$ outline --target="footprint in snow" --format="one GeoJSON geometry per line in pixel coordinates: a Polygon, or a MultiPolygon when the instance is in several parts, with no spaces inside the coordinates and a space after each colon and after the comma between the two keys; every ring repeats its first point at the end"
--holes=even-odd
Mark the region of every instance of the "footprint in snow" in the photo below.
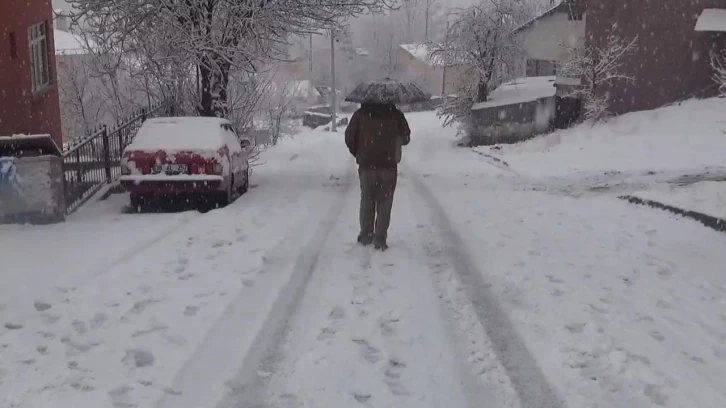
{"type": "Polygon", "coordinates": [[[565,325],[565,329],[574,334],[581,334],[584,330],[586,323],[575,323],[573,324],[565,325]]]}
{"type": "Polygon", "coordinates": [[[126,351],[125,355],[122,362],[129,367],[134,368],[150,367],[154,364],[155,360],[153,353],[147,350],[141,349],[131,349],[126,351]]]}
{"type": "Polygon", "coordinates": [[[79,334],[83,334],[87,331],[85,322],[83,322],[79,320],[75,320],[70,324],[74,331],[75,331],[79,334]]]}
{"type": "Polygon", "coordinates": [[[364,403],[368,402],[372,395],[371,393],[364,392],[358,391],[354,391],[352,394],[355,400],[360,403],[364,403]]]}
{"type": "Polygon", "coordinates": [[[13,323],[9,322],[4,325],[5,328],[9,330],[19,330],[23,328],[23,325],[21,324],[13,323]]]}
{"type": "Polygon", "coordinates": [[[339,325],[340,320],[344,319],[345,315],[345,309],[340,306],[335,306],[331,311],[328,316],[330,321],[328,325],[322,328],[320,333],[317,337],[318,341],[329,340],[334,338],[339,329],[340,323],[339,325]]]}
{"type": "Polygon", "coordinates": [[[546,275],[547,278],[549,282],[556,284],[563,284],[564,282],[565,281],[561,279],[553,276],[551,275],[546,275]]]}
{"type": "Polygon", "coordinates": [[[411,394],[400,384],[400,380],[406,365],[404,362],[396,358],[391,358],[384,372],[384,381],[388,386],[391,392],[395,395],[402,396],[407,396],[411,394]]]}
{"type": "Polygon", "coordinates": [[[374,364],[380,361],[380,350],[370,344],[367,340],[363,339],[355,339],[352,341],[360,346],[360,352],[363,358],[369,363],[374,364]]]}
{"type": "Polygon", "coordinates": [[[199,309],[199,307],[197,306],[186,306],[186,307],[183,313],[184,316],[188,316],[189,317],[194,316],[198,313],[199,309]]]}
{"type": "Polygon", "coordinates": [[[137,404],[133,403],[129,395],[133,388],[129,386],[123,386],[116,388],[109,391],[108,394],[114,408],[133,408],[137,407],[137,404]]]}
{"type": "Polygon", "coordinates": [[[35,307],[36,311],[42,312],[47,310],[51,308],[51,306],[49,303],[38,301],[37,300],[34,304],[34,309],[35,307]]]}

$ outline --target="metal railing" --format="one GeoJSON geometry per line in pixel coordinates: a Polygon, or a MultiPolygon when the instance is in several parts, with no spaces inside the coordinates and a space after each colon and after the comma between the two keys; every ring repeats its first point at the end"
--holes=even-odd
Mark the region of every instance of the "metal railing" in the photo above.
{"type": "Polygon", "coordinates": [[[164,103],[140,110],[110,130],[106,125],[91,133],[84,138],[68,146],[63,155],[63,167],[66,210],[68,214],[72,213],[87,201],[105,185],[110,183],[120,176],[120,163],[124,149],[131,143],[142,123],[148,118],[166,115],[169,111],[168,104],[164,103]]]}

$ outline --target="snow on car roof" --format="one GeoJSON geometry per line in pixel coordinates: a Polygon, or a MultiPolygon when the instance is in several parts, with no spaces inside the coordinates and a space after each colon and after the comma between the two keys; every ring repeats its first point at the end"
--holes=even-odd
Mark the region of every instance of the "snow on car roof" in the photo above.
{"type": "Polygon", "coordinates": [[[215,151],[224,146],[228,140],[222,125],[231,125],[228,120],[219,118],[197,117],[174,117],[172,118],[156,118],[147,120],[140,128],[133,142],[127,149],[132,150],[159,150],[192,151],[204,150],[209,151],[215,151]]]}

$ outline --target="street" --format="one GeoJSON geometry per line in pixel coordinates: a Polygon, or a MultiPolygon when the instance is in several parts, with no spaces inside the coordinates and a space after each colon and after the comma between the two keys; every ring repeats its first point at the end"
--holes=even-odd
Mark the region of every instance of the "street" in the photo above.
{"type": "Polygon", "coordinates": [[[722,378],[726,375],[726,250],[726,236],[676,216],[618,200],[622,189],[595,191],[573,178],[564,189],[560,179],[548,190],[545,178],[531,179],[472,150],[453,147],[452,129],[443,129],[433,113],[409,113],[413,141],[403,151],[389,237],[390,249],[383,253],[357,245],[359,188],[355,166],[339,133],[308,131],[267,150],[252,177],[253,189],[229,207],[204,214],[190,211],[176,214],[124,214],[125,194],[89,204],[61,226],[0,226],[3,269],[0,297],[0,405],[17,408],[95,406],[132,407],[377,407],[726,407],[722,378]],[[23,252],[24,244],[40,237],[64,256],[40,259],[23,252]]]}

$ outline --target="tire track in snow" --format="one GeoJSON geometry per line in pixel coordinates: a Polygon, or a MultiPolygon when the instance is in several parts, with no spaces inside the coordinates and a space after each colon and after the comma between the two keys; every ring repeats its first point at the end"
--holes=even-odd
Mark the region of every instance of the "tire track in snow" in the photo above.
{"type": "Polygon", "coordinates": [[[513,385],[523,408],[561,408],[567,406],[541,370],[536,359],[529,351],[525,343],[492,292],[491,287],[468,253],[467,245],[448,217],[445,210],[417,173],[407,166],[403,166],[422,202],[429,207],[433,222],[443,235],[444,241],[448,243],[447,251],[454,268],[479,319],[494,347],[494,351],[513,385]]]}
{"type": "Polygon", "coordinates": [[[110,261],[105,261],[85,272],[72,278],[70,285],[74,286],[82,284],[89,280],[103,275],[118,266],[131,261],[137,256],[142,254],[153,248],[163,240],[173,234],[181,230],[193,222],[203,217],[205,214],[196,214],[183,217],[175,224],[164,229],[150,238],[143,241],[127,249],[110,261]]]}
{"type": "MultiPolygon", "coordinates": [[[[250,347],[238,372],[227,384],[229,389],[217,406],[221,408],[241,407],[250,408],[264,407],[265,393],[269,379],[282,356],[281,351],[284,345],[290,322],[294,316],[297,308],[303,298],[310,279],[318,264],[320,254],[333,230],[346,202],[345,198],[352,186],[353,172],[347,172],[343,183],[344,187],[337,192],[335,199],[313,235],[301,249],[293,265],[290,279],[276,297],[268,315],[250,347]]],[[[289,235],[277,249],[282,253],[290,250],[290,244],[299,239],[299,234],[294,233],[289,235]]]]}

